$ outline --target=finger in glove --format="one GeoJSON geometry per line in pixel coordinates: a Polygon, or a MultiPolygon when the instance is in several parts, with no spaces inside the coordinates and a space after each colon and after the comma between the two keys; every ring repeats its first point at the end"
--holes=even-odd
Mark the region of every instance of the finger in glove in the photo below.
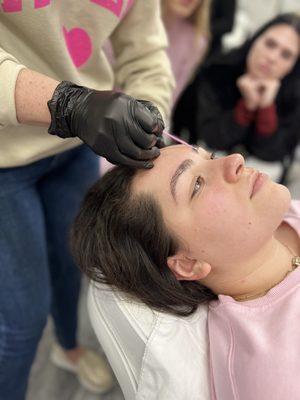
{"type": "Polygon", "coordinates": [[[158,135],[162,133],[162,132],[165,127],[162,116],[161,115],[158,109],[152,102],[144,100],[138,100],[137,102],[136,111],[136,115],[140,124],[145,131],[148,132],[154,133],[158,135]],[[148,110],[151,116],[151,121],[147,118],[145,113],[143,113],[143,118],[140,113],[146,110],[144,109],[148,110]],[[143,105],[144,107],[142,108],[139,106],[143,105]]]}

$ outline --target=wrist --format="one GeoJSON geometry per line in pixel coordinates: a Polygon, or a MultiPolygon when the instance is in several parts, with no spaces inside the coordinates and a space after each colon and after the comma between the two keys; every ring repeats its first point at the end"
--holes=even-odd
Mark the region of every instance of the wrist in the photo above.
{"type": "Polygon", "coordinates": [[[63,138],[74,137],[78,135],[72,127],[72,118],[73,110],[78,100],[78,99],[92,91],[91,89],[81,86],[79,86],[71,82],[67,81],[63,81],[56,87],[51,100],[47,101],[48,108],[50,112],[51,118],[51,122],[48,130],[48,134],[49,133],[63,138]]]}
{"type": "Polygon", "coordinates": [[[245,106],[247,110],[252,112],[257,110],[257,108],[258,108],[256,103],[252,101],[248,100],[246,100],[245,101],[244,100],[245,106]]]}
{"type": "Polygon", "coordinates": [[[272,101],[262,101],[259,105],[259,109],[263,109],[270,108],[272,105],[273,107],[274,102],[272,101]]]}
{"type": "Polygon", "coordinates": [[[26,68],[24,68],[19,71],[16,82],[15,89],[15,105],[17,121],[21,124],[25,124],[49,127],[51,119],[47,105],[47,101],[52,97],[55,89],[59,83],[59,82],[47,76],[26,68]]]}

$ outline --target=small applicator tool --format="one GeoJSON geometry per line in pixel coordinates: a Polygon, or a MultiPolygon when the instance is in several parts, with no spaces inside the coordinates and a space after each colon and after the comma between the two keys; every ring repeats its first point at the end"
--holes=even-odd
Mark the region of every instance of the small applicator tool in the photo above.
{"type": "Polygon", "coordinates": [[[176,136],[164,130],[163,133],[165,135],[177,142],[185,145],[191,148],[196,151],[197,151],[197,146],[193,145],[190,144],[176,136]]]}

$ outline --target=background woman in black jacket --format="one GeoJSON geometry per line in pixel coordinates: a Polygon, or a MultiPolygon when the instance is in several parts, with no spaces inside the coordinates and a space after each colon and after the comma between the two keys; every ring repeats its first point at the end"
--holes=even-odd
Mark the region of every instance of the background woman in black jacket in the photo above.
{"type": "Polygon", "coordinates": [[[266,161],[281,161],[285,166],[281,180],[285,179],[286,173],[293,159],[295,149],[300,137],[300,64],[299,60],[300,46],[300,16],[293,14],[283,14],[275,18],[266,24],[255,34],[251,40],[238,49],[234,50],[227,54],[208,60],[197,73],[195,79],[185,92],[179,102],[174,115],[174,132],[178,134],[185,128],[189,130],[191,142],[196,142],[201,138],[209,147],[219,150],[233,151],[237,146],[242,146],[246,152],[266,161]]]}

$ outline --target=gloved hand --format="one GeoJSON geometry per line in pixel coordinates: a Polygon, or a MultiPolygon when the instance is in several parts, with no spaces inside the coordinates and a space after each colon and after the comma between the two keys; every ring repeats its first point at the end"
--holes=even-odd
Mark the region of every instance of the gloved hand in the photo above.
{"type": "Polygon", "coordinates": [[[77,136],[91,148],[97,154],[103,156],[112,163],[125,165],[138,168],[153,168],[152,160],[160,154],[158,147],[163,147],[163,141],[161,137],[164,126],[163,120],[158,110],[151,102],[138,100],[121,93],[110,91],[99,91],[76,85],[70,82],[63,81],[56,88],[52,98],[48,103],[51,116],[51,122],[48,132],[64,138],[77,136]]]}

